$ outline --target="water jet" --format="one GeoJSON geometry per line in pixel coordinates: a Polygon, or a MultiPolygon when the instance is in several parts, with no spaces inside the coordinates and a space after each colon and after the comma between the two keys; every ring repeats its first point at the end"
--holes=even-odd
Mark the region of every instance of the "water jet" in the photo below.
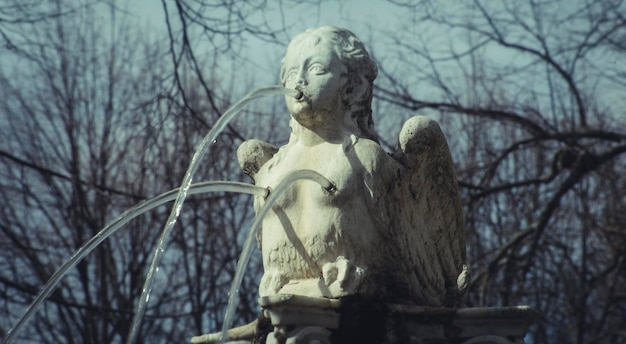
{"type": "Polygon", "coordinates": [[[249,232],[248,240],[255,236],[261,249],[264,271],[259,287],[259,304],[262,310],[258,321],[230,331],[230,317],[221,332],[194,337],[192,343],[340,343],[520,343],[535,314],[529,307],[464,308],[464,299],[470,279],[466,256],[464,223],[452,158],[445,138],[437,122],[424,116],[411,117],[400,131],[397,150],[388,154],[378,144],[371,111],[373,83],[378,70],[360,41],[351,31],[334,27],[323,27],[298,34],[288,46],[281,70],[283,87],[297,90],[295,97],[285,97],[290,117],[291,134],[287,145],[278,147],[256,140],[245,141],[238,149],[237,156],[244,173],[251,177],[256,185],[269,188],[284,187],[284,193],[269,196],[272,200],[256,197],[255,206],[259,228],[249,232]],[[282,184],[284,179],[301,170],[316,172],[330,183],[329,190],[303,180],[282,184]]]}

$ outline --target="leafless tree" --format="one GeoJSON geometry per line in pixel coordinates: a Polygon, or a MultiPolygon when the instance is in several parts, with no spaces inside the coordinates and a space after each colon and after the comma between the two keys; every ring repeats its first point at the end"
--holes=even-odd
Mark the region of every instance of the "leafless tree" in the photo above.
{"type": "MultiPolygon", "coordinates": [[[[369,41],[380,68],[374,107],[382,144],[392,149],[401,122],[417,112],[435,117],[446,131],[457,167],[466,217],[468,248],[473,271],[468,306],[531,305],[541,313],[529,336],[530,343],[626,343],[626,193],[626,128],[623,96],[626,92],[626,5],[621,0],[579,1],[554,0],[434,2],[393,0],[388,6],[401,6],[405,15],[391,27],[375,27],[369,41]]],[[[284,47],[292,33],[284,12],[289,6],[320,7],[320,1],[231,1],[179,0],[161,2],[169,37],[166,49],[152,47],[131,34],[116,1],[71,3],[56,0],[50,4],[14,2],[0,8],[0,35],[7,50],[2,59],[21,63],[0,65],[1,110],[0,135],[0,285],[0,330],[6,331],[56,267],[112,218],[136,202],[178,186],[198,142],[232,101],[231,95],[246,92],[229,84],[222,58],[235,60],[250,39],[284,47]],[[94,11],[105,9],[116,22],[99,27],[94,11]]],[[[187,200],[152,297],[139,340],[160,342],[185,341],[188,336],[218,329],[243,232],[251,216],[250,197],[210,193],[187,200]]],[[[125,338],[151,255],[168,210],[163,206],[137,219],[111,238],[74,270],[49,300],[25,334],[43,342],[120,342],[125,338]]],[[[256,106],[245,119],[252,125],[232,124],[211,150],[195,180],[241,179],[232,150],[245,137],[269,138],[268,133],[252,133],[271,118],[282,111],[273,102],[256,106]]],[[[258,260],[241,288],[240,321],[250,320],[257,313],[255,295],[259,266],[258,260]]]]}
{"type": "Polygon", "coordinates": [[[34,0],[26,1],[6,1],[0,4],[0,45],[7,53],[2,54],[3,58],[18,57],[21,59],[36,59],[37,57],[30,48],[38,43],[36,38],[32,37],[30,29],[35,25],[49,22],[72,16],[88,10],[95,10],[105,3],[114,4],[116,1],[98,0],[60,1],[49,2],[34,0]]]}
{"type": "MultiPolygon", "coordinates": [[[[626,6],[620,0],[588,1],[505,1],[496,3],[476,0],[448,3],[429,1],[389,1],[390,5],[403,7],[411,20],[389,29],[376,27],[372,45],[380,70],[375,104],[382,143],[392,150],[395,143],[393,136],[405,116],[388,116],[395,113],[422,113],[438,118],[449,135],[458,169],[467,219],[468,245],[474,271],[468,305],[487,306],[530,304],[542,314],[528,337],[535,342],[625,342],[624,328],[626,253],[621,248],[626,240],[624,189],[626,181],[620,171],[626,166],[626,128],[624,108],[626,50],[623,43],[626,36],[626,6]]],[[[284,18],[280,25],[249,25],[255,31],[246,31],[246,10],[260,4],[221,7],[230,14],[221,23],[208,16],[211,1],[177,1],[177,14],[181,22],[189,24],[174,41],[184,51],[187,33],[202,32],[217,46],[230,49],[246,36],[255,35],[269,41],[289,33],[284,18]],[[217,27],[237,27],[239,35],[218,34],[217,27]]],[[[290,1],[289,6],[304,6],[307,1],[290,1]]]]}
{"type": "Polygon", "coordinates": [[[387,112],[418,111],[438,117],[448,132],[458,169],[465,207],[468,236],[468,251],[472,260],[473,274],[469,304],[480,306],[530,304],[542,314],[530,335],[534,342],[585,343],[626,341],[624,331],[626,272],[624,243],[626,234],[623,170],[626,164],[626,127],[623,96],[626,90],[623,80],[626,53],[621,43],[626,31],[626,7],[622,1],[515,1],[491,2],[475,0],[444,7],[433,3],[420,9],[404,32],[389,36],[395,51],[381,62],[383,79],[378,89],[378,99],[388,104],[387,112]]]}
{"type": "MultiPolygon", "coordinates": [[[[179,186],[197,144],[208,129],[198,125],[199,115],[208,123],[218,118],[214,107],[228,106],[229,100],[222,97],[222,104],[214,105],[201,94],[192,92],[199,84],[196,78],[180,79],[189,89],[186,101],[170,92],[172,69],[165,60],[162,48],[131,34],[128,22],[113,3],[96,7],[87,7],[68,16],[54,16],[28,25],[30,45],[20,47],[20,54],[27,53],[30,58],[9,71],[3,64],[0,83],[3,92],[0,155],[0,238],[1,330],[4,334],[12,326],[56,268],[117,215],[139,201],[179,186]]],[[[241,250],[241,237],[251,219],[251,197],[219,193],[193,197],[187,202],[157,278],[157,286],[150,299],[138,342],[163,342],[186,341],[189,337],[220,326],[237,258],[241,250]]],[[[105,242],[68,274],[21,336],[46,343],[106,343],[123,342],[130,332],[130,325],[154,248],[169,209],[163,206],[137,218],[105,242]]],[[[243,177],[233,157],[236,137],[227,134],[213,146],[194,180],[231,180],[243,177]]],[[[255,294],[259,261],[253,261],[250,274],[241,288],[240,321],[250,320],[257,315],[255,294]]],[[[48,6],[64,8],[64,2],[59,0],[48,6]]]]}

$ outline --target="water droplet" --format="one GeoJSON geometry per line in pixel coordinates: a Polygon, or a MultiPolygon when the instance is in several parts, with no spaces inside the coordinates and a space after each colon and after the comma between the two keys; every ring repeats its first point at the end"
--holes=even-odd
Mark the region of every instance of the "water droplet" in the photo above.
{"type": "Polygon", "coordinates": [[[212,144],[216,144],[217,143],[217,139],[214,139],[212,142],[212,144]]]}

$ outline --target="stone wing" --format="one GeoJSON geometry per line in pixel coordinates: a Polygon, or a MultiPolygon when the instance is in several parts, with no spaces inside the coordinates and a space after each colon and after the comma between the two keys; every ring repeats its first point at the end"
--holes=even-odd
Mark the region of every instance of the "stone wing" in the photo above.
{"type": "Polygon", "coordinates": [[[402,128],[399,138],[399,150],[393,155],[405,168],[390,190],[388,204],[391,217],[394,241],[398,250],[399,259],[405,260],[400,277],[401,283],[413,293],[413,302],[428,306],[443,306],[454,307],[462,303],[467,277],[466,255],[464,225],[456,178],[450,152],[445,138],[437,122],[423,116],[417,116],[408,120],[402,128]]]}

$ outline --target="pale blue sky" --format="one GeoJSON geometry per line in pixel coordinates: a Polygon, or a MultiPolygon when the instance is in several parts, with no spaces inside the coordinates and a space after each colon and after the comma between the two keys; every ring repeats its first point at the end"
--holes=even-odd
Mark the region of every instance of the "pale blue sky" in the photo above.
{"type": "MultiPolygon", "coordinates": [[[[469,43],[470,37],[461,30],[457,32],[430,24],[424,27],[417,19],[426,11],[436,7],[454,15],[463,20],[466,10],[452,8],[461,4],[455,1],[444,1],[430,2],[429,8],[422,7],[412,11],[406,8],[394,5],[385,0],[357,0],[313,1],[309,4],[293,5],[287,0],[279,1],[268,1],[265,11],[258,11],[258,21],[267,20],[275,27],[285,26],[288,30],[283,36],[278,38],[282,45],[264,42],[252,36],[245,37],[245,45],[231,56],[219,56],[225,58],[219,66],[224,74],[232,74],[237,83],[256,87],[274,84],[278,81],[278,73],[286,45],[294,35],[308,28],[326,25],[333,25],[347,28],[355,32],[385,69],[394,71],[409,83],[420,90],[420,96],[432,98],[427,87],[420,85],[418,79],[410,80],[417,72],[406,68],[415,65],[428,70],[428,65],[417,56],[407,56],[403,66],[397,63],[405,57],[397,54],[407,53],[394,48],[393,37],[404,37],[408,46],[423,44],[434,57],[440,51],[448,54],[452,51],[463,52],[469,43]]],[[[139,22],[150,26],[151,34],[166,39],[162,1],[156,0],[138,0],[129,3],[129,11],[135,14],[139,22]]],[[[529,62],[528,55],[510,52],[498,47],[492,46],[483,51],[484,66],[487,70],[498,66],[523,66],[529,62]]],[[[599,91],[598,96],[609,100],[603,103],[615,106],[624,103],[623,95],[613,93],[610,85],[601,86],[607,90],[599,91]]],[[[449,68],[444,68],[439,72],[461,84],[463,67],[452,63],[449,68]]],[[[598,56],[595,65],[584,71],[592,75],[602,70],[602,66],[614,67],[618,62],[609,60],[600,62],[609,56],[598,56]]],[[[194,48],[199,56],[206,54],[213,54],[213,48],[201,37],[194,42],[194,48]]],[[[546,86],[545,80],[538,80],[537,84],[528,84],[536,91],[542,91],[536,87],[546,86]]],[[[563,15],[575,11],[575,2],[572,8],[563,8],[563,15]]],[[[174,11],[175,7],[171,0],[166,0],[170,11],[174,11]]],[[[511,79],[507,83],[512,84],[518,81],[510,76],[504,76],[511,79]]],[[[540,71],[535,77],[539,79],[545,78],[540,71]]],[[[507,95],[509,97],[519,97],[520,93],[507,95]]],[[[248,89],[237,90],[243,95],[248,89]]],[[[551,29],[559,30],[558,25],[551,29]]]]}
{"type": "MultiPolygon", "coordinates": [[[[406,15],[405,11],[382,0],[371,1],[343,0],[339,1],[324,1],[319,4],[307,4],[296,6],[289,6],[286,0],[281,9],[281,1],[269,1],[268,10],[259,13],[258,18],[259,22],[264,19],[276,24],[276,26],[284,24],[287,28],[287,34],[277,38],[286,45],[294,35],[308,28],[329,25],[344,27],[353,31],[369,46],[368,38],[371,34],[371,23],[374,27],[387,28],[401,16],[406,15]]],[[[284,47],[268,43],[252,37],[246,40],[246,45],[238,54],[256,68],[257,72],[263,72],[267,78],[276,78],[278,67],[284,51],[284,47]]],[[[166,38],[167,34],[165,30],[164,15],[162,2],[157,0],[140,0],[131,2],[128,9],[137,18],[138,22],[151,28],[151,34],[166,38]]],[[[204,46],[201,38],[194,48],[201,52],[204,46]]],[[[168,8],[171,12],[175,10],[173,3],[168,3],[168,8]]]]}

